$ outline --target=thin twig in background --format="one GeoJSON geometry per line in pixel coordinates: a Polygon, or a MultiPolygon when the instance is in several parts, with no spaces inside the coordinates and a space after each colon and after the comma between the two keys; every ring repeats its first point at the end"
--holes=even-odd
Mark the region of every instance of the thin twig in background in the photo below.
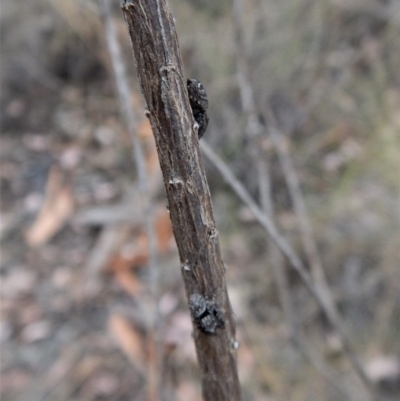
{"type": "Polygon", "coordinates": [[[242,106],[244,112],[246,117],[246,134],[249,140],[250,151],[256,165],[260,197],[261,203],[266,213],[272,216],[273,209],[271,191],[271,180],[269,170],[268,162],[261,147],[259,142],[266,129],[261,125],[255,105],[255,99],[253,89],[249,80],[248,65],[245,46],[243,42],[243,34],[241,26],[242,4],[240,0],[233,0],[234,37],[236,58],[237,76],[242,106]]]}
{"type": "Polygon", "coordinates": [[[151,196],[150,198],[148,187],[148,178],[145,161],[145,157],[143,149],[137,134],[138,116],[136,116],[132,106],[128,80],[120,46],[111,14],[109,0],[101,0],[101,11],[103,16],[108,49],[110,54],[118,96],[122,114],[127,126],[131,139],[133,151],[133,159],[136,166],[138,177],[139,190],[141,197],[140,207],[144,216],[146,231],[149,243],[149,285],[152,302],[152,312],[150,317],[151,321],[152,332],[150,344],[151,355],[155,357],[150,358],[148,385],[150,400],[156,400],[160,399],[160,369],[162,356],[162,352],[160,342],[160,314],[158,309],[159,293],[159,277],[156,244],[156,237],[153,218],[151,196]]]}
{"type": "Polygon", "coordinates": [[[317,292],[331,318],[331,322],[334,328],[337,332],[343,345],[344,352],[348,356],[355,371],[371,394],[372,397],[376,397],[374,394],[373,385],[364,370],[358,358],[348,337],[341,319],[333,299],[331,291],[327,283],[326,277],[318,251],[314,238],[311,224],[309,219],[300,185],[287,145],[287,141],[285,141],[283,135],[277,127],[276,121],[272,112],[268,110],[265,112],[268,123],[268,132],[274,145],[277,150],[279,162],[281,166],[289,191],[294,207],[296,217],[298,221],[304,250],[310,267],[313,281],[317,292]]]}
{"type": "Polygon", "coordinates": [[[315,242],[312,228],[305,204],[304,199],[297,174],[294,167],[288,148],[288,143],[281,131],[277,128],[277,124],[272,112],[267,112],[268,120],[268,132],[277,151],[279,162],[283,172],[293,204],[296,217],[298,221],[301,234],[301,239],[311,270],[311,272],[314,282],[324,289],[324,294],[332,305],[331,307],[335,309],[332,299],[331,292],[327,284],[325,274],[320,256],[315,242]]]}
{"type": "Polygon", "coordinates": [[[348,357],[354,369],[367,388],[369,394],[373,391],[372,385],[364,370],[347,337],[343,331],[341,324],[336,320],[336,315],[331,313],[331,308],[326,303],[325,299],[320,296],[320,292],[312,280],[311,276],[296,253],[291,246],[280,233],[273,222],[267,214],[260,209],[243,185],[234,175],[230,169],[206,143],[202,141],[201,148],[204,154],[207,158],[218,170],[225,180],[239,197],[248,207],[260,224],[267,232],[289,262],[290,266],[296,271],[308,290],[324,313],[330,323],[338,333],[342,341],[345,353],[348,357]]]}
{"type": "MultiPolygon", "coordinates": [[[[278,151],[279,160],[285,177],[294,206],[296,216],[299,222],[303,244],[312,272],[312,277],[308,276],[307,269],[300,269],[307,273],[309,282],[313,281],[313,288],[321,301],[321,306],[328,316],[339,335],[343,345],[344,351],[348,357],[354,370],[368,389],[372,391],[373,386],[366,374],[346,334],[332,297],[313,236],[312,229],[307,213],[299,182],[288,151],[284,148],[282,139],[276,126],[273,114],[268,110],[267,114],[268,130],[275,146],[278,151]]],[[[262,133],[262,128],[256,110],[253,89],[249,79],[246,49],[243,42],[242,19],[243,12],[241,0],[232,0],[235,35],[237,68],[238,72],[239,87],[241,94],[243,108],[247,116],[247,130],[249,136],[254,136],[251,141],[251,149],[256,161],[259,180],[263,175],[267,181],[264,187],[260,185],[261,199],[265,214],[268,215],[273,225],[273,209],[271,197],[266,191],[270,186],[270,179],[261,152],[261,146],[256,145],[256,137],[262,133]]],[[[297,267],[302,267],[300,259],[296,256],[300,263],[297,267]]],[[[284,287],[280,286],[280,291],[285,291],[284,287]]],[[[288,301],[289,293],[284,298],[288,301]]],[[[316,358],[310,358],[312,362],[316,358]]],[[[292,330],[295,327],[291,324],[292,330]]]]}
{"type": "Polygon", "coordinates": [[[225,180],[239,197],[249,208],[255,217],[277,245],[281,251],[289,261],[292,267],[296,270],[311,293],[320,299],[315,290],[311,277],[303,265],[300,259],[286,240],[279,232],[273,222],[267,214],[262,211],[239,180],[235,177],[229,168],[205,142],[201,142],[200,147],[205,155],[221,174],[225,180]]]}
{"type": "Polygon", "coordinates": [[[331,291],[328,284],[316,243],[314,237],[312,228],[305,204],[299,180],[292,161],[288,147],[288,143],[282,132],[278,129],[275,117],[271,110],[265,110],[265,117],[268,122],[268,133],[277,151],[279,162],[282,169],[289,192],[293,204],[296,217],[298,221],[304,250],[307,258],[315,288],[327,309],[335,322],[334,329],[337,331],[343,345],[344,351],[348,356],[355,371],[372,394],[373,392],[373,385],[364,370],[351,344],[346,332],[340,316],[335,305],[331,291]]]}
{"type": "MultiPolygon", "coordinates": [[[[243,13],[242,0],[232,0],[233,18],[237,74],[242,107],[247,120],[246,133],[249,139],[250,152],[255,163],[257,172],[260,201],[261,206],[265,213],[274,221],[274,208],[272,196],[271,179],[268,163],[268,156],[260,145],[260,141],[265,134],[266,129],[261,123],[256,109],[254,92],[249,77],[248,68],[249,64],[246,55],[246,49],[243,40],[243,23],[242,19],[243,13]]],[[[325,379],[329,383],[337,389],[342,390],[341,384],[337,382],[332,372],[324,362],[307,343],[305,338],[296,327],[297,325],[294,316],[293,306],[286,271],[282,263],[281,255],[275,244],[268,238],[267,249],[267,255],[270,262],[277,287],[280,301],[289,332],[289,337],[296,347],[311,364],[325,379]]],[[[312,243],[310,239],[307,244],[312,243]]]]}
{"type": "MultiPolygon", "coordinates": [[[[237,77],[243,111],[247,121],[245,134],[247,135],[249,144],[250,152],[254,161],[257,176],[260,204],[264,212],[274,221],[274,208],[272,196],[271,179],[268,162],[268,156],[262,149],[260,145],[260,141],[265,133],[265,127],[261,125],[255,105],[255,99],[253,89],[249,79],[248,68],[248,61],[246,55],[246,49],[243,40],[242,17],[243,13],[242,0],[232,0],[233,19],[237,77]]],[[[278,291],[279,298],[289,333],[289,339],[295,339],[295,327],[291,296],[287,281],[286,272],[282,263],[283,261],[280,253],[276,245],[267,236],[267,249],[266,251],[269,263],[272,268],[273,275],[278,291]]]]}
{"type": "MultiPolygon", "coordinates": [[[[248,66],[248,61],[246,55],[246,49],[243,40],[242,17],[243,13],[241,0],[232,0],[235,54],[236,64],[236,74],[242,107],[246,120],[246,125],[245,134],[248,140],[249,151],[255,166],[260,203],[263,211],[274,221],[274,209],[272,195],[272,187],[268,156],[263,150],[260,142],[265,131],[265,127],[261,125],[255,105],[255,99],[253,89],[249,81],[248,66]]],[[[279,250],[273,241],[267,235],[266,240],[266,251],[268,263],[272,268],[273,276],[277,286],[279,298],[289,333],[289,339],[295,338],[294,331],[293,314],[290,293],[287,287],[282,284],[286,279],[286,272],[283,265],[283,259],[279,250]]],[[[246,334],[250,331],[245,330],[246,334]]]]}

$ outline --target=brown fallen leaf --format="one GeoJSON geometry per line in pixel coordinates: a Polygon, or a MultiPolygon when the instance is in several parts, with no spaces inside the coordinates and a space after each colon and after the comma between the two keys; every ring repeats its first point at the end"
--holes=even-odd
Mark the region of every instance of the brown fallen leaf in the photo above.
{"type": "MultiPolygon", "coordinates": [[[[143,266],[147,266],[149,259],[149,241],[145,232],[140,230],[132,234],[132,240],[127,233],[127,243],[123,246],[118,254],[113,257],[111,256],[106,264],[107,266],[107,271],[113,274],[115,278],[125,291],[132,296],[137,296],[139,292],[143,289],[143,285],[136,276],[134,270],[143,266]]],[[[154,221],[155,227],[155,232],[157,240],[157,249],[160,254],[164,254],[170,251],[172,242],[173,234],[169,215],[164,207],[155,212],[155,217],[154,221]]],[[[105,244],[100,246],[104,248],[105,244]]],[[[108,244],[111,241],[107,240],[108,244]]]]}
{"type": "Polygon", "coordinates": [[[134,365],[142,371],[145,364],[146,357],[145,352],[146,346],[142,335],[131,325],[126,317],[116,314],[112,314],[109,318],[108,323],[108,327],[116,342],[119,347],[127,356],[134,365]]]}
{"type": "Polygon", "coordinates": [[[25,232],[25,238],[28,245],[34,247],[42,245],[51,239],[64,225],[73,212],[74,202],[69,181],[66,173],[62,172],[57,166],[53,166],[50,171],[47,183],[44,203],[36,219],[30,228],[25,232]]]}
{"type": "Polygon", "coordinates": [[[132,265],[130,261],[118,256],[111,261],[109,268],[114,274],[117,281],[122,286],[124,290],[132,296],[137,296],[139,292],[143,289],[142,283],[137,279],[132,270],[132,265]]]}

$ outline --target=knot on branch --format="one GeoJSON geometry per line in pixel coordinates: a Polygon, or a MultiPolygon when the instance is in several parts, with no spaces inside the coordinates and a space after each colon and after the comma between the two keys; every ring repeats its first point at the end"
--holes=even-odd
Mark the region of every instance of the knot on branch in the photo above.
{"type": "Polygon", "coordinates": [[[182,180],[178,178],[173,178],[169,180],[168,184],[171,189],[177,188],[175,189],[181,190],[183,186],[184,183],[183,180],[182,180]]]}

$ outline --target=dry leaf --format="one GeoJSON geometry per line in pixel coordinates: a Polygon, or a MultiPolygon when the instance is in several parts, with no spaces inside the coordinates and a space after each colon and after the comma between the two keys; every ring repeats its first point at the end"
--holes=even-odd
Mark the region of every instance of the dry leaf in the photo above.
{"type": "Polygon", "coordinates": [[[147,236],[141,233],[137,237],[137,238],[132,246],[126,246],[121,250],[120,254],[113,258],[108,265],[108,270],[112,272],[118,282],[123,288],[127,292],[132,296],[136,296],[141,291],[143,287],[140,281],[136,277],[133,272],[134,269],[147,264],[149,256],[148,251],[148,243],[147,236]]]}
{"type": "MultiPolygon", "coordinates": [[[[119,283],[130,295],[135,296],[142,290],[143,286],[133,273],[133,269],[147,265],[149,261],[149,243],[147,235],[143,232],[139,232],[133,241],[125,245],[121,250],[120,254],[113,258],[108,265],[108,270],[112,272],[119,283]]],[[[155,214],[155,231],[157,239],[157,247],[160,254],[165,253],[170,250],[171,242],[173,235],[170,219],[168,212],[164,208],[155,214]]]]}
{"type": "Polygon", "coordinates": [[[115,278],[124,289],[126,291],[132,296],[136,296],[141,291],[143,287],[141,283],[135,276],[130,269],[130,265],[126,263],[127,261],[121,258],[119,258],[115,261],[113,269],[115,274],[115,278]]]}
{"type": "Polygon", "coordinates": [[[28,244],[33,247],[42,245],[52,238],[64,225],[67,220],[71,215],[73,211],[74,203],[70,187],[66,175],[55,166],[53,166],[50,171],[47,184],[45,200],[41,209],[35,221],[25,234],[25,238],[28,244]]]}
{"type": "Polygon", "coordinates": [[[149,257],[148,238],[146,234],[141,232],[137,234],[132,242],[125,244],[120,253],[122,260],[119,262],[123,264],[128,268],[136,268],[147,264],[149,257]]]}
{"type": "Polygon", "coordinates": [[[143,343],[143,338],[134,328],[128,321],[127,318],[117,314],[114,314],[110,316],[108,323],[108,327],[110,331],[114,337],[118,345],[136,367],[143,367],[145,362],[145,355],[144,351],[146,347],[143,343]]]}

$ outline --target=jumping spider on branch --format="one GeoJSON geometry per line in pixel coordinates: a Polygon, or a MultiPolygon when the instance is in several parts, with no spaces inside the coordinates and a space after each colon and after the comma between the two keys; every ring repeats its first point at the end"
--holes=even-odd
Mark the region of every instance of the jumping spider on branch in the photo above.
{"type": "Polygon", "coordinates": [[[203,296],[199,294],[191,294],[189,301],[189,307],[193,321],[197,324],[197,326],[203,333],[210,334],[215,334],[217,329],[220,327],[224,327],[225,323],[224,321],[223,314],[220,310],[215,302],[209,300],[203,296]]]}
{"type": "Polygon", "coordinates": [[[198,125],[198,140],[202,137],[205,132],[208,125],[209,119],[207,115],[206,111],[208,107],[208,100],[206,92],[203,85],[199,81],[195,79],[187,79],[187,87],[191,109],[192,109],[193,116],[198,125]]]}

